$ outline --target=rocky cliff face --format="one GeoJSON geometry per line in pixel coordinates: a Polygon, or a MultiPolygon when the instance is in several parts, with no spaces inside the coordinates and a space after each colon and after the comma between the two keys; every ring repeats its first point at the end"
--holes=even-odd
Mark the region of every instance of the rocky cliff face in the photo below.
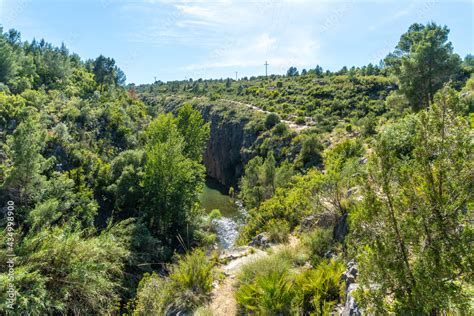
{"type": "MultiPolygon", "coordinates": [[[[194,107],[200,111],[204,119],[210,123],[210,137],[204,154],[203,161],[208,176],[216,180],[221,184],[228,189],[230,186],[236,187],[239,179],[242,175],[244,166],[252,157],[249,149],[256,140],[258,135],[250,129],[246,127],[252,118],[262,114],[250,112],[247,108],[233,104],[229,105],[223,104],[198,104],[194,107]]],[[[168,102],[164,109],[167,112],[171,112],[175,113],[182,103],[178,101],[168,102]]]]}
{"type": "Polygon", "coordinates": [[[248,117],[242,116],[226,111],[221,111],[210,105],[200,107],[201,112],[205,120],[210,123],[210,138],[204,154],[204,164],[206,168],[207,175],[215,179],[224,186],[228,187],[237,185],[238,179],[242,176],[245,163],[251,158],[248,152],[248,150],[256,139],[258,135],[245,128],[249,121],[248,117]]]}

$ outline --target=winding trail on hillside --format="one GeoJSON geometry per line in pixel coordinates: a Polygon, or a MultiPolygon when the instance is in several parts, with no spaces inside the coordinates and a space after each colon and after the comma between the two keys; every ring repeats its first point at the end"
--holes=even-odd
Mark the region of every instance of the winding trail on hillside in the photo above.
{"type": "MultiPolygon", "coordinates": [[[[298,124],[292,121],[288,120],[281,120],[281,122],[285,123],[292,130],[298,132],[299,132],[315,125],[306,123],[309,121],[313,123],[313,119],[310,117],[304,117],[307,122],[303,124],[298,124]]],[[[265,110],[262,109],[254,105],[248,103],[244,103],[242,102],[229,99],[220,99],[220,100],[244,106],[254,111],[260,112],[262,113],[269,114],[273,113],[278,115],[278,113],[273,112],[265,110]]]]}

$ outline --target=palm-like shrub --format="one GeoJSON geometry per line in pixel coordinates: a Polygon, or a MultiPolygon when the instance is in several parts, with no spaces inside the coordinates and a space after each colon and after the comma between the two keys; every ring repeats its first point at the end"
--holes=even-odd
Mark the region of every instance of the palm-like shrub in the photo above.
{"type": "Polygon", "coordinates": [[[260,315],[265,315],[288,314],[291,308],[291,302],[293,298],[293,283],[289,277],[287,272],[281,273],[272,270],[269,274],[258,274],[253,281],[254,282],[243,284],[236,293],[237,300],[242,308],[247,312],[253,312],[260,315]]]}
{"type": "Polygon", "coordinates": [[[301,249],[284,247],[267,257],[261,258],[242,267],[241,273],[238,277],[238,288],[236,292],[236,299],[243,314],[253,313],[259,315],[288,315],[292,314],[303,315],[314,313],[318,315],[328,314],[333,306],[342,299],[343,292],[342,285],[339,281],[344,268],[342,264],[334,260],[323,260],[316,268],[302,271],[297,265],[302,264],[300,257],[301,249]]]}
{"type": "Polygon", "coordinates": [[[333,260],[331,261],[323,261],[314,269],[307,270],[296,277],[295,284],[295,298],[293,302],[295,309],[306,314],[309,312],[315,312],[316,315],[326,315],[330,313],[330,308],[338,302],[343,295],[343,286],[340,282],[340,277],[344,270],[344,266],[338,262],[333,260]]]}

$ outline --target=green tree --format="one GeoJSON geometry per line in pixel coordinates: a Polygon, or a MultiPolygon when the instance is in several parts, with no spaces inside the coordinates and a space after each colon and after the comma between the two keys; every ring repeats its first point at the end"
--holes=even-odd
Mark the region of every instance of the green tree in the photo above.
{"type": "Polygon", "coordinates": [[[16,72],[15,58],[12,49],[10,45],[7,41],[2,35],[2,29],[0,26],[0,82],[7,84],[9,80],[13,78],[16,72]]]}
{"type": "Polygon", "coordinates": [[[132,216],[139,216],[139,210],[143,204],[143,189],[140,185],[140,181],[143,176],[143,172],[145,161],[145,153],[140,150],[129,150],[120,153],[112,162],[108,171],[110,176],[109,184],[106,189],[107,193],[109,193],[113,202],[114,215],[123,219],[132,216]]]}
{"type": "Polygon", "coordinates": [[[425,25],[416,23],[411,25],[407,32],[402,35],[395,51],[386,57],[385,63],[398,78],[400,83],[400,90],[404,93],[414,109],[418,109],[429,106],[433,101],[434,94],[453,76],[460,65],[461,60],[458,55],[453,53],[453,46],[448,40],[449,29],[446,26],[442,27],[432,23],[425,25]]]}
{"type": "Polygon", "coordinates": [[[66,52],[57,48],[55,49],[49,44],[44,43],[34,54],[34,60],[37,74],[38,74],[37,80],[34,86],[39,87],[43,86],[48,89],[55,89],[64,87],[71,75],[73,66],[66,52]]]}
{"type": "Polygon", "coordinates": [[[361,266],[359,298],[369,313],[424,314],[438,314],[468,310],[470,302],[469,285],[472,281],[472,274],[474,258],[469,246],[473,231],[469,219],[468,203],[472,200],[473,157],[471,137],[467,121],[462,117],[463,107],[455,91],[446,88],[436,95],[434,103],[428,110],[424,110],[414,117],[414,133],[401,134],[391,130],[401,124],[411,127],[412,120],[387,127],[377,142],[375,153],[370,162],[363,202],[351,216],[353,235],[359,254],[358,259],[361,266]]]}
{"type": "Polygon", "coordinates": [[[26,118],[20,123],[13,133],[7,139],[5,150],[10,161],[8,164],[4,165],[5,180],[1,187],[1,192],[3,197],[14,201],[15,204],[24,206],[30,205],[40,197],[41,192],[44,188],[45,178],[42,174],[46,166],[46,161],[40,153],[44,145],[45,133],[39,124],[37,114],[30,109],[30,113],[26,114],[26,118]]]}
{"type": "Polygon", "coordinates": [[[317,65],[314,70],[317,77],[321,77],[323,74],[323,68],[321,66],[317,65]]]}
{"type": "Polygon", "coordinates": [[[262,189],[260,186],[260,169],[263,164],[263,160],[259,155],[249,161],[246,165],[244,175],[241,179],[240,187],[241,189],[240,195],[249,209],[259,204],[263,199],[263,194],[262,189]]]}
{"type": "Polygon", "coordinates": [[[287,76],[290,77],[298,76],[299,74],[298,70],[296,69],[298,68],[291,66],[293,67],[290,67],[287,71],[287,76]]]}
{"type": "Polygon", "coordinates": [[[203,183],[204,175],[204,167],[198,162],[185,156],[185,140],[178,130],[176,119],[170,114],[161,114],[149,126],[147,132],[146,159],[143,182],[146,218],[150,231],[154,232],[167,245],[175,245],[180,238],[188,238],[188,226],[193,228],[193,209],[198,200],[198,194],[203,183]]]}
{"type": "Polygon", "coordinates": [[[191,104],[187,103],[178,110],[177,123],[178,130],[183,137],[185,141],[183,152],[188,157],[198,162],[202,162],[203,153],[207,144],[210,132],[210,128],[209,123],[206,123],[199,112],[193,109],[191,104]]]}
{"type": "Polygon", "coordinates": [[[240,184],[241,190],[240,195],[248,208],[257,207],[260,203],[269,198],[273,195],[278,187],[285,187],[293,174],[293,169],[288,162],[284,162],[277,168],[273,152],[269,152],[265,160],[258,156],[250,160],[245,167],[245,171],[240,184]]]}
{"type": "Polygon", "coordinates": [[[109,58],[101,55],[93,62],[93,74],[94,72],[96,82],[100,85],[101,89],[103,90],[105,86],[116,85],[124,85],[126,80],[125,75],[121,69],[117,67],[113,58],[109,58]]]}

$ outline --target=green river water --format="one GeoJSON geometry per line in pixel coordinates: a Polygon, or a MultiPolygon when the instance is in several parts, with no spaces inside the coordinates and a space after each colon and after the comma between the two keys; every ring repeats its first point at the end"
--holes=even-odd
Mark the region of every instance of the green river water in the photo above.
{"type": "Polygon", "coordinates": [[[203,191],[200,196],[200,201],[201,205],[206,211],[210,212],[214,209],[219,209],[223,217],[232,218],[239,216],[238,207],[232,199],[227,195],[222,192],[223,190],[215,181],[208,179],[205,184],[203,191]]]}
{"type": "Polygon", "coordinates": [[[219,209],[222,216],[218,219],[214,220],[213,224],[215,228],[219,244],[223,249],[228,249],[233,247],[238,237],[238,232],[242,222],[242,220],[245,215],[245,210],[239,201],[235,201],[228,196],[222,188],[221,186],[211,179],[207,179],[204,189],[200,196],[200,201],[201,205],[208,213],[215,209],[219,209]]]}

